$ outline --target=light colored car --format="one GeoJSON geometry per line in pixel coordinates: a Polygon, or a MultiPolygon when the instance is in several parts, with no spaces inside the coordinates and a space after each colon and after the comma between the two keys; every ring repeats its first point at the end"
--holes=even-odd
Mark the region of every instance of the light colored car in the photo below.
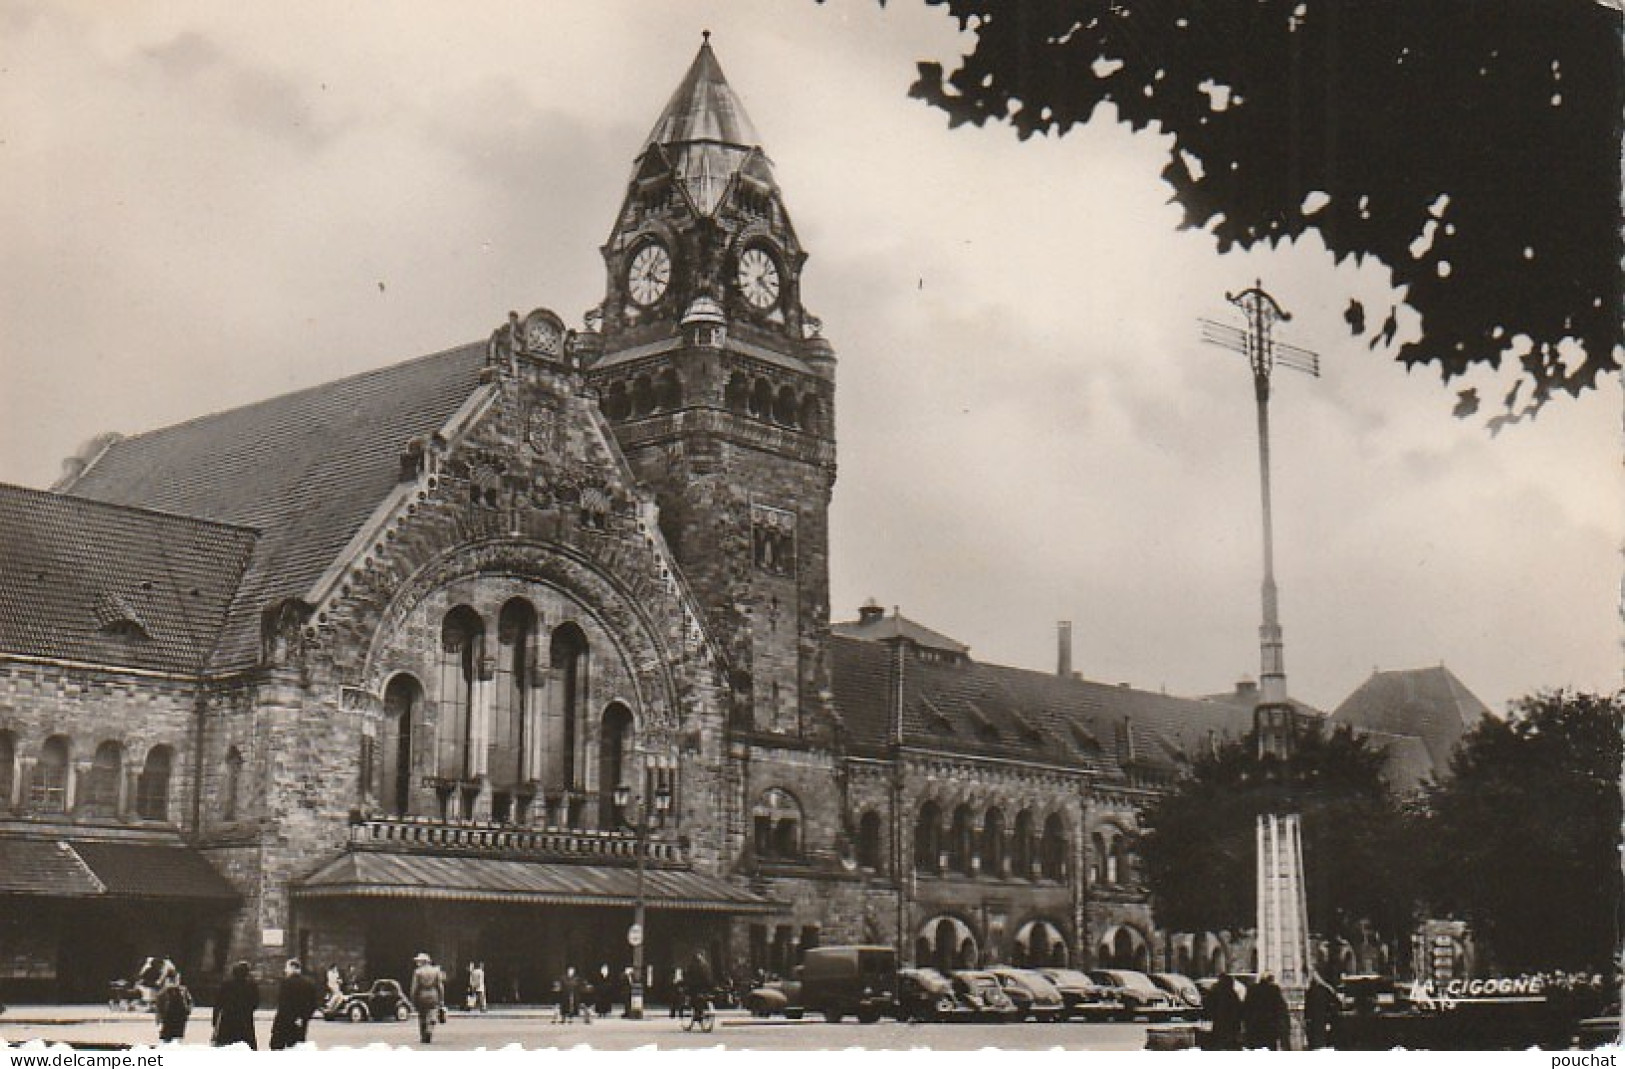
{"type": "Polygon", "coordinates": [[[1159,987],[1144,973],[1125,969],[1097,969],[1089,972],[1089,976],[1098,983],[1115,988],[1122,1003],[1124,1020],[1142,1016],[1149,1019],[1160,1019],[1172,1016],[1180,1010],[1171,996],[1159,987]]]}
{"type": "Polygon", "coordinates": [[[995,976],[990,972],[974,970],[958,970],[949,974],[957,996],[969,1006],[977,1019],[1002,1022],[1020,1019],[1020,1012],[995,976]]]}
{"type": "Polygon", "coordinates": [[[1183,974],[1167,972],[1148,973],[1153,983],[1173,997],[1178,1004],[1177,1008],[1181,1016],[1193,1017],[1199,1014],[1202,1006],[1202,995],[1195,982],[1183,974]]]}
{"type": "Polygon", "coordinates": [[[1080,970],[1064,968],[1044,968],[1039,971],[1057,988],[1066,1004],[1067,1019],[1092,1021],[1111,1020],[1121,1015],[1123,1007],[1113,988],[1104,987],[1091,980],[1089,976],[1080,970]]]}
{"type": "Polygon", "coordinates": [[[1065,1001],[1059,990],[1037,970],[1002,967],[995,967],[987,971],[993,974],[1022,1015],[1041,1022],[1051,1022],[1063,1019],[1066,1013],[1065,1001]]]}

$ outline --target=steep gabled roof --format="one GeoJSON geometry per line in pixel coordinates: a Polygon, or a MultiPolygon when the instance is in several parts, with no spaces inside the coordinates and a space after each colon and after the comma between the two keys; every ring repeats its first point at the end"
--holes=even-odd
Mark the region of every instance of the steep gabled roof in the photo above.
{"type": "Polygon", "coordinates": [[[257,542],[256,532],[245,527],[10,486],[0,486],[0,652],[188,674],[203,670],[257,542]]]}
{"type": "Polygon", "coordinates": [[[232,669],[254,664],[259,652],[259,612],[279,599],[305,596],[400,478],[401,454],[411,439],[429,437],[444,427],[477,387],[486,347],[479,342],[114,442],[65,492],[76,497],[151,509],[258,529],[260,536],[237,597],[221,626],[213,669],[232,669]]]}
{"type": "Polygon", "coordinates": [[[699,214],[712,216],[733,180],[746,170],[759,182],[777,188],[758,136],[739,99],[727,81],[707,40],[701,47],[689,69],[665,107],[649,135],[634,167],[634,179],[647,173],[654,158],[667,165],[699,214]]]}
{"type": "Polygon", "coordinates": [[[832,623],[831,634],[876,642],[903,639],[919,647],[946,652],[961,657],[970,651],[967,645],[922,625],[894,611],[890,616],[877,612],[867,613],[859,620],[832,623]]]}
{"type": "Polygon", "coordinates": [[[1441,775],[1448,771],[1450,756],[1463,734],[1490,710],[1443,665],[1412,670],[1376,671],[1332,712],[1331,720],[1360,729],[1388,734],[1419,736],[1425,744],[1435,773],[1441,775]]]}

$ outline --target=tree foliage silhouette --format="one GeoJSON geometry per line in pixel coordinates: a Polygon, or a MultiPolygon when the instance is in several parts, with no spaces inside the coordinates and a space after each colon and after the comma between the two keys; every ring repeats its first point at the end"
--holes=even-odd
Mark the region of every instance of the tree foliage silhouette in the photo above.
{"type": "MultiPolygon", "coordinates": [[[[1108,103],[1133,130],[1157,127],[1175,138],[1163,175],[1183,209],[1187,227],[1210,227],[1221,251],[1318,232],[1335,257],[1378,257],[1421,318],[1421,338],[1401,344],[1396,357],[1408,367],[1431,366],[1446,382],[1475,366],[1517,362],[1514,382],[1489,419],[1492,430],[1530,414],[1556,393],[1578,395],[1621,364],[1620,130],[1622,75],[1620,6],[1595,0],[1139,0],[925,0],[948,11],[976,40],[955,71],[924,61],[910,93],[947,112],[952,124],[1007,122],[1022,136],[1065,133],[1108,103]]],[[[1395,340],[1397,310],[1365,308],[1351,298],[1344,317],[1354,334],[1386,349],[1395,340]]],[[[1469,416],[1481,407],[1475,388],[1461,389],[1455,414],[1469,416]]]]}

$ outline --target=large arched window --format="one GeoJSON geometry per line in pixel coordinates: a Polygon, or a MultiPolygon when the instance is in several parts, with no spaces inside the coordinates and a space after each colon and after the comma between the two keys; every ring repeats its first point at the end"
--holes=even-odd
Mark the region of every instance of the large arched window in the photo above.
{"type": "Polygon", "coordinates": [[[1030,809],[1023,809],[1016,818],[1011,849],[1011,874],[1017,878],[1030,879],[1034,876],[1034,858],[1035,832],[1033,815],[1030,809]]]}
{"type": "MultiPolygon", "coordinates": [[[[584,632],[574,623],[565,623],[553,631],[550,646],[550,664],[558,686],[549,688],[550,718],[545,757],[547,764],[543,777],[544,785],[548,790],[580,791],[577,741],[588,686],[589,648],[584,632]]],[[[567,824],[574,826],[579,818],[579,798],[562,817],[567,824]]]]}
{"type": "Polygon", "coordinates": [[[1052,813],[1046,818],[1040,850],[1042,875],[1045,879],[1060,880],[1066,876],[1066,840],[1064,822],[1059,813],[1052,813]]]}
{"type": "Polygon", "coordinates": [[[1004,839],[1005,834],[1003,814],[998,808],[990,808],[984,816],[981,840],[981,873],[996,878],[1004,875],[1005,844],[1004,839]]]}
{"type": "Polygon", "coordinates": [[[914,840],[914,854],[916,871],[928,873],[940,873],[942,849],[941,810],[935,802],[927,801],[922,807],[916,824],[914,840]]]}
{"type": "Polygon", "coordinates": [[[788,791],[775,787],[764,792],[753,809],[754,843],[758,857],[784,859],[799,858],[803,853],[802,830],[802,811],[798,801],[788,791]]]}
{"type": "Polygon", "coordinates": [[[38,811],[49,813],[66,812],[71,744],[65,736],[55,735],[47,739],[43,745],[34,769],[30,791],[30,805],[38,811]]]}
{"type": "Polygon", "coordinates": [[[97,748],[86,787],[80,796],[79,802],[87,812],[98,815],[110,816],[118,814],[121,782],[123,778],[123,748],[117,741],[108,740],[102,742],[97,748]]]}
{"type": "Polygon", "coordinates": [[[162,821],[169,819],[169,789],[173,759],[173,750],[168,745],[158,745],[149,750],[137,783],[136,811],[139,817],[146,820],[162,821]]]}
{"type": "Polygon", "coordinates": [[[962,804],[955,809],[952,818],[949,843],[949,866],[951,871],[965,875],[972,874],[975,837],[974,821],[968,804],[962,804]]]}
{"type": "Polygon", "coordinates": [[[859,821],[857,841],[857,861],[860,867],[875,871],[881,871],[884,867],[882,856],[882,821],[879,813],[872,809],[863,813],[859,821]]]}
{"type": "Polygon", "coordinates": [[[9,731],[0,731],[0,809],[9,808],[15,804],[17,753],[15,736],[9,731]]]}
{"type": "Polygon", "coordinates": [[[236,820],[239,812],[242,772],[244,760],[240,751],[236,746],[231,746],[227,752],[224,763],[224,780],[222,794],[222,819],[228,822],[236,820]]]}
{"type": "Polygon", "coordinates": [[[439,698],[436,744],[435,774],[444,781],[467,781],[478,773],[480,763],[473,753],[473,693],[479,674],[484,651],[484,626],[478,615],[467,606],[459,606],[447,614],[442,624],[439,681],[439,698]]]}
{"type": "Polygon", "coordinates": [[[617,818],[614,800],[616,786],[634,787],[631,778],[633,771],[629,766],[628,757],[633,752],[634,726],[633,716],[627,706],[620,702],[613,702],[606,708],[601,721],[599,741],[599,763],[598,770],[600,803],[599,826],[605,828],[614,827],[617,818]]]}
{"type": "Polygon", "coordinates": [[[498,621],[498,647],[495,668],[495,713],[486,771],[492,790],[492,817],[499,821],[510,819],[516,813],[518,788],[531,777],[527,761],[530,693],[537,622],[535,610],[524,599],[512,599],[503,606],[498,621]]]}
{"type": "Polygon", "coordinates": [[[382,757],[383,782],[380,796],[384,805],[397,816],[411,813],[411,790],[413,778],[413,745],[414,729],[420,717],[424,691],[416,678],[403,674],[392,678],[386,688],[384,704],[385,718],[382,757]]]}

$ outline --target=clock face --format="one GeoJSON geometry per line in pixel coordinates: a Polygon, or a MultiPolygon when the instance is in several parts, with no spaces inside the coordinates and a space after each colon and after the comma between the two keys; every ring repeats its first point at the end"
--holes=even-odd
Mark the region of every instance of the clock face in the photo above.
{"type": "Polygon", "coordinates": [[[671,280],[671,259],[665,248],[658,243],[650,242],[639,248],[632,258],[627,277],[628,289],[633,300],[640,305],[647,307],[654,304],[665,294],[671,280]]]}
{"type": "Polygon", "coordinates": [[[741,293],[750,304],[759,309],[769,309],[777,303],[780,295],[780,276],[777,262],[765,249],[753,246],[745,250],[739,257],[736,280],[741,293]]]}

